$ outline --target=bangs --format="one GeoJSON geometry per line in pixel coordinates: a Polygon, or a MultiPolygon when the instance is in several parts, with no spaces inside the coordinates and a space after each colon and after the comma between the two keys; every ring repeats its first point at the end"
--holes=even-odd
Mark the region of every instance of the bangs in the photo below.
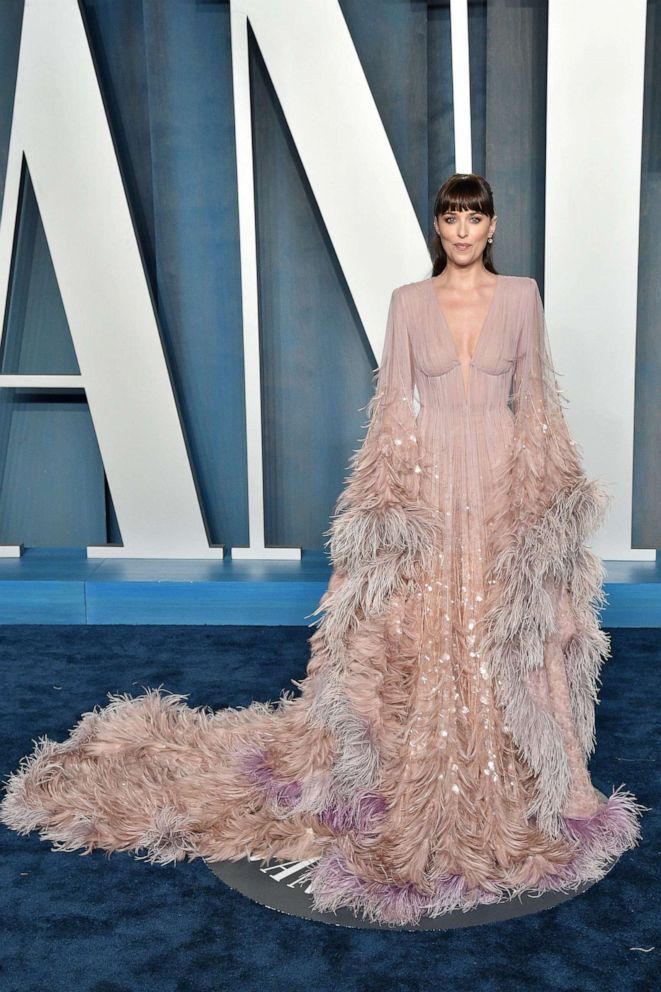
{"type": "MultiPolygon", "coordinates": [[[[434,195],[433,206],[434,230],[429,243],[430,253],[432,261],[432,276],[437,276],[447,267],[448,259],[444,245],[443,228],[448,230],[457,227],[450,219],[444,220],[439,227],[437,220],[452,211],[456,215],[467,212],[480,216],[477,225],[470,221],[471,227],[475,226],[482,232],[487,217],[489,226],[496,216],[492,189],[485,177],[475,173],[455,173],[448,177],[434,195]]],[[[498,274],[493,261],[493,235],[486,243],[483,249],[482,256],[484,267],[494,274],[498,274]]]]}
{"type": "Polygon", "coordinates": [[[446,189],[442,191],[438,206],[437,215],[451,211],[472,211],[490,215],[489,196],[477,177],[468,176],[464,178],[460,178],[447,185],[446,189]]]}

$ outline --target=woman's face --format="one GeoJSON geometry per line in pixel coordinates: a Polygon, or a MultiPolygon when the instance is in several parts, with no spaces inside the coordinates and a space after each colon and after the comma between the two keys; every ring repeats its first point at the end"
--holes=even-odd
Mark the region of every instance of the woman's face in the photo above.
{"type": "Polygon", "coordinates": [[[438,215],[434,220],[434,226],[449,260],[460,265],[476,261],[481,257],[487,242],[487,238],[495,232],[497,218],[471,210],[449,211],[438,215]]]}

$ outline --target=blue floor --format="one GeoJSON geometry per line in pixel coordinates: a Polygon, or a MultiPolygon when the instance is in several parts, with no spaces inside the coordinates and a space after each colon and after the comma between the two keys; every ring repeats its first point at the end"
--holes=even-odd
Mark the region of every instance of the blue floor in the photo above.
{"type": "MultiPolygon", "coordinates": [[[[655,883],[658,860],[658,707],[661,664],[661,633],[651,629],[613,629],[613,657],[604,668],[597,722],[598,745],[591,767],[594,784],[606,794],[623,782],[651,811],[643,814],[641,846],[623,856],[604,880],[573,901],[531,917],[462,931],[412,934],[341,929],[288,917],[257,906],[223,886],[201,861],[160,868],[124,855],[56,853],[36,836],[20,837],[0,826],[0,990],[6,992],[310,992],[601,992],[652,992],[658,972],[658,888],[655,883]]],[[[106,700],[106,692],[140,692],[142,686],[159,686],[189,694],[190,705],[246,705],[253,699],[274,699],[304,674],[310,633],[305,627],[18,625],[0,627],[0,774],[4,779],[41,734],[62,740],[81,713],[106,700]]]]}
{"type": "MultiPolygon", "coordinates": [[[[0,624],[100,624],[268,625],[308,625],[330,578],[329,558],[324,551],[304,550],[298,561],[235,560],[228,554],[219,561],[88,558],[84,548],[27,548],[20,558],[0,558],[0,624]]],[[[600,618],[606,627],[661,627],[661,560],[644,562],[606,561],[604,589],[608,600],[600,618]]]]}

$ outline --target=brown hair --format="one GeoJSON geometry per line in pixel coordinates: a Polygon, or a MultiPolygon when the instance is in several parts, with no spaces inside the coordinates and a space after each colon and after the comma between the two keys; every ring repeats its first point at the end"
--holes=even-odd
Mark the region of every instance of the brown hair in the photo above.
{"type": "MultiPolygon", "coordinates": [[[[463,173],[450,176],[439,189],[434,200],[433,215],[435,219],[449,210],[471,210],[485,214],[492,218],[495,214],[492,190],[486,179],[480,175],[463,173]]],[[[430,247],[433,264],[432,276],[436,276],[443,271],[447,263],[447,256],[439,237],[434,229],[430,247]]],[[[491,272],[497,274],[492,258],[493,244],[488,241],[481,257],[485,268],[491,272]]]]}

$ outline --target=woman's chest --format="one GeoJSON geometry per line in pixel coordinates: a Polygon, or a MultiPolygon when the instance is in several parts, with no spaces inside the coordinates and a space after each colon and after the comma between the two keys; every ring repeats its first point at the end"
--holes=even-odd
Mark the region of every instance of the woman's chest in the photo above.
{"type": "Polygon", "coordinates": [[[514,365],[521,320],[520,308],[511,304],[507,294],[501,292],[486,317],[480,330],[474,329],[469,336],[473,341],[471,357],[468,348],[462,350],[461,358],[454,338],[442,314],[439,310],[433,293],[420,293],[409,314],[409,336],[412,362],[417,372],[428,377],[442,375],[458,365],[463,367],[474,366],[488,373],[499,375],[512,370],[514,365]]]}

